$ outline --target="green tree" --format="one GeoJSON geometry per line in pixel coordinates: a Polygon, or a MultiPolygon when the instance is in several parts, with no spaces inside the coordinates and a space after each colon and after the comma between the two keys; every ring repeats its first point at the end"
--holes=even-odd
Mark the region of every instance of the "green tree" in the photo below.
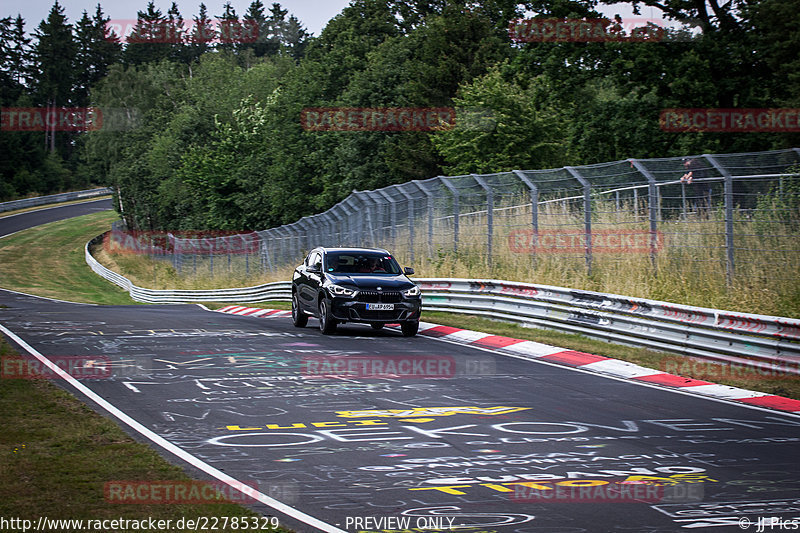
{"type": "Polygon", "coordinates": [[[446,160],[445,171],[449,174],[488,173],[521,169],[551,168],[561,166],[566,161],[566,124],[563,116],[551,105],[548,95],[550,88],[545,75],[529,81],[522,86],[515,80],[505,81],[500,68],[496,68],[486,75],[465,86],[455,100],[456,108],[460,110],[456,124],[452,130],[440,132],[433,137],[433,143],[446,160]]]}
{"type": "Polygon", "coordinates": [[[154,2],[150,0],[147,5],[146,10],[137,12],[137,23],[133,30],[126,38],[126,44],[122,57],[122,62],[127,65],[137,65],[165,60],[180,60],[183,50],[183,30],[178,24],[182,24],[182,19],[175,3],[173,3],[166,17],[160,9],[156,8],[154,2]]]}
{"type": "Polygon", "coordinates": [[[206,5],[202,2],[199,6],[199,14],[192,18],[194,23],[191,30],[187,36],[188,60],[190,64],[195,61],[205,53],[211,50],[215,41],[218,37],[218,33],[214,27],[213,22],[208,16],[206,5]]]}
{"type": "Polygon", "coordinates": [[[75,101],[77,105],[84,106],[89,105],[89,94],[91,87],[97,84],[107,73],[110,65],[118,61],[121,55],[122,49],[117,36],[111,32],[107,25],[110,19],[105,16],[100,5],[98,4],[94,15],[90,18],[85,10],[83,16],[76,24],[75,38],[77,46],[75,61],[76,78],[75,101]]]}

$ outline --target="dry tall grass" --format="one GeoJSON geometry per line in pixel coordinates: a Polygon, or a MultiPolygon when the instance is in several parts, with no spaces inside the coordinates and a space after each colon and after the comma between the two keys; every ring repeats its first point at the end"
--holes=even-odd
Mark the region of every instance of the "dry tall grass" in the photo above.
{"type": "MultiPolygon", "coordinates": [[[[735,311],[794,317],[800,316],[800,234],[797,228],[779,221],[765,221],[754,218],[752,212],[737,209],[734,224],[735,274],[730,285],[727,281],[724,214],[721,210],[701,209],[658,222],[658,229],[663,235],[663,246],[652,258],[648,250],[593,254],[589,271],[583,251],[536,253],[521,252],[510,244],[509,236],[514,232],[531,230],[530,205],[518,205],[495,209],[491,261],[487,254],[487,216],[486,211],[460,216],[458,250],[454,251],[453,218],[437,218],[434,223],[433,240],[429,242],[427,218],[418,219],[414,229],[414,244],[412,253],[408,228],[398,228],[393,242],[388,229],[373,231],[364,246],[375,245],[391,250],[403,265],[414,266],[419,277],[492,278],[597,291],[735,311]]],[[[290,279],[297,258],[263,274],[259,260],[250,257],[250,275],[245,275],[243,257],[215,258],[214,275],[210,275],[208,258],[184,260],[181,276],[168,261],[154,261],[144,256],[99,253],[98,259],[143,286],[158,288],[200,289],[245,286],[290,279]]],[[[646,206],[598,200],[593,202],[592,232],[645,232],[649,230],[646,206]]],[[[541,205],[538,217],[540,232],[583,232],[584,217],[580,205],[559,202],[541,205]]]]}

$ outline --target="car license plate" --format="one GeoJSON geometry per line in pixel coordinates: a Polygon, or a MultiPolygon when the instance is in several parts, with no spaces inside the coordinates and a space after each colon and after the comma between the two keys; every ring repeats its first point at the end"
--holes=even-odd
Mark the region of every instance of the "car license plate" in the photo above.
{"type": "Polygon", "coordinates": [[[369,304],[368,302],[367,306],[367,310],[393,310],[394,308],[394,304],[385,304],[375,303],[369,304]]]}

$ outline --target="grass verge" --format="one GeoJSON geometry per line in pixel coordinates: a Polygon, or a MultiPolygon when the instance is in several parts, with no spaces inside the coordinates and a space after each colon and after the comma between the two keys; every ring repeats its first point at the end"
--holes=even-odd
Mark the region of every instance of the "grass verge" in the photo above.
{"type": "MultiPolygon", "coordinates": [[[[145,520],[151,517],[157,520],[172,520],[174,525],[180,518],[209,517],[236,517],[252,519],[261,516],[244,507],[231,503],[184,504],[122,504],[106,501],[104,486],[108,481],[186,481],[190,479],[180,468],[167,462],[146,444],[137,442],[120,429],[113,421],[98,414],[66,392],[46,380],[0,379],[0,410],[3,414],[3,430],[0,434],[0,516],[36,521],[41,516],[56,519],[110,520],[114,519],[145,520]]],[[[15,354],[10,344],[0,336],[0,356],[4,359],[15,354]]],[[[219,531],[238,531],[242,529],[231,527],[219,531]]],[[[170,531],[189,531],[172,527],[170,531]]]]}
{"type": "Polygon", "coordinates": [[[112,222],[119,218],[115,212],[105,211],[30,228],[0,240],[0,285],[4,288],[46,297],[88,303],[119,305],[135,303],[126,292],[94,273],[86,264],[84,256],[84,246],[90,239],[107,230],[112,222]]]}

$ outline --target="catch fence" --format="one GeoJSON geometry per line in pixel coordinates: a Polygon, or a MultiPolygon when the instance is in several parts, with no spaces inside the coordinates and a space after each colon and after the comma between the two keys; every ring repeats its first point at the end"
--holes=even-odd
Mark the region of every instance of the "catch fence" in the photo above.
{"type": "Polygon", "coordinates": [[[582,269],[590,276],[597,268],[643,265],[656,271],[663,268],[693,271],[702,264],[731,281],[738,275],[769,275],[771,279],[794,276],[800,266],[800,148],[774,151],[629,160],[545,170],[519,170],[489,174],[475,174],[417,180],[369,191],[356,191],[327,211],[279,227],[238,235],[192,238],[170,235],[168,244],[153,253],[172,262],[179,274],[239,272],[249,275],[274,271],[298,264],[309,250],[317,246],[363,246],[387,248],[405,265],[461,264],[473,274],[499,275],[550,265],[560,269],[582,269]]]}

